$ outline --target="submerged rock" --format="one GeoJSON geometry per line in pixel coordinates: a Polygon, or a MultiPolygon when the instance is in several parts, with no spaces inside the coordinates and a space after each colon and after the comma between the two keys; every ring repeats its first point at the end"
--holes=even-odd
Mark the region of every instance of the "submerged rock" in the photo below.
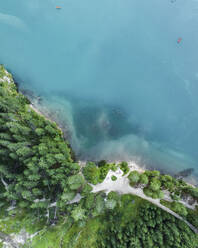
{"type": "Polygon", "coordinates": [[[173,176],[176,178],[184,178],[189,176],[193,173],[194,169],[195,168],[190,168],[183,170],[173,176]]]}

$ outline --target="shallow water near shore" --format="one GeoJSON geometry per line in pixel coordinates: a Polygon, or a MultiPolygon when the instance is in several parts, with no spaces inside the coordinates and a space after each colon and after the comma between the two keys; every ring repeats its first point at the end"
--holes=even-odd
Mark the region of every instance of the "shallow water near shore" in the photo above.
{"type": "Polygon", "coordinates": [[[40,96],[42,100],[36,105],[56,119],[65,132],[80,159],[134,160],[140,165],[159,169],[173,174],[188,168],[194,168],[193,175],[198,177],[198,54],[197,46],[198,42],[198,2],[193,0],[167,1],[111,0],[103,1],[39,0],[5,0],[0,5],[0,28],[1,32],[0,51],[0,63],[4,64],[13,74],[21,89],[26,90],[40,96]],[[56,10],[56,5],[62,6],[60,10],[56,10]],[[181,42],[177,43],[178,37],[182,38],[181,42]]]}

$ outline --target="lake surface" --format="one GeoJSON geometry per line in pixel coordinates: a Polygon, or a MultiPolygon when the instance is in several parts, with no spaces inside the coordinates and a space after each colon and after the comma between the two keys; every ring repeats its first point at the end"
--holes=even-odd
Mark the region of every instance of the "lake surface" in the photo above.
{"type": "Polygon", "coordinates": [[[193,175],[198,177],[198,0],[102,0],[98,1],[94,0],[7,0],[0,3],[0,63],[4,64],[13,74],[21,89],[28,91],[40,96],[40,108],[47,108],[65,129],[71,143],[80,159],[87,159],[134,160],[141,165],[156,168],[173,173],[189,168],[194,168],[193,175]],[[56,7],[61,5],[62,9],[57,11],[56,7]],[[180,37],[181,41],[177,42],[180,37]]]}

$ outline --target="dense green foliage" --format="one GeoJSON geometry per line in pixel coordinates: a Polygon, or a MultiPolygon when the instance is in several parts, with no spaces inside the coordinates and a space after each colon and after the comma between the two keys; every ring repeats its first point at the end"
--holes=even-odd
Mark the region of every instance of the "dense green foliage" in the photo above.
{"type": "Polygon", "coordinates": [[[188,213],[188,210],[187,209],[182,203],[175,201],[170,202],[162,199],[161,201],[160,199],[160,203],[165,206],[169,208],[175,212],[176,213],[183,217],[186,217],[188,213]]]}
{"type": "Polygon", "coordinates": [[[182,192],[185,194],[191,195],[194,199],[198,201],[198,188],[194,188],[187,186],[183,188],[182,192]]]}
{"type": "Polygon", "coordinates": [[[187,210],[188,214],[187,214],[186,218],[191,224],[197,228],[198,228],[198,207],[197,205],[195,210],[193,210],[188,208],[187,210]]]}
{"type": "Polygon", "coordinates": [[[123,161],[123,162],[119,164],[120,169],[123,171],[123,176],[127,174],[129,171],[128,163],[123,161]]]}
{"type": "Polygon", "coordinates": [[[153,171],[147,170],[143,173],[139,173],[138,171],[133,171],[129,173],[128,178],[132,187],[136,186],[137,187],[143,187],[145,195],[146,195],[153,198],[162,198],[164,197],[163,190],[166,190],[170,192],[170,195],[173,200],[179,200],[181,197],[190,196],[196,201],[198,198],[198,188],[194,188],[182,180],[178,180],[169,175],[164,175],[159,173],[161,172],[157,171],[153,171]]]}
{"type": "Polygon", "coordinates": [[[106,221],[106,228],[100,232],[100,236],[98,240],[98,248],[128,248],[126,247],[134,248],[147,248],[151,247],[158,248],[198,248],[198,243],[197,236],[181,221],[177,220],[172,216],[160,209],[150,204],[145,202],[139,206],[138,212],[135,218],[133,217],[126,219],[123,224],[123,219],[122,212],[119,207],[113,211],[106,213],[105,219],[106,221]]]}
{"type": "Polygon", "coordinates": [[[88,162],[84,168],[83,169],[83,174],[85,178],[88,182],[93,184],[95,185],[100,182],[100,168],[102,167],[98,168],[95,163],[91,162],[88,162]]]}
{"type": "Polygon", "coordinates": [[[45,220],[38,222],[37,218],[21,210],[14,210],[8,215],[7,211],[0,210],[0,214],[1,220],[0,229],[8,234],[12,232],[18,232],[25,227],[28,232],[32,234],[39,231],[33,240],[31,245],[26,244],[25,248],[47,248],[51,247],[56,248],[98,248],[107,247],[139,248],[137,247],[145,248],[153,246],[155,248],[165,247],[197,248],[198,241],[196,235],[183,222],[179,221],[167,213],[150,204],[146,201],[136,196],[130,195],[120,195],[115,192],[110,192],[107,197],[108,204],[105,204],[105,197],[104,193],[92,194],[86,199],[84,199],[78,204],[71,205],[72,218],[67,215],[61,217],[57,224],[46,227],[45,220]],[[112,203],[114,207],[112,210],[112,203]]]}
{"type": "Polygon", "coordinates": [[[128,177],[130,181],[130,185],[133,186],[137,184],[138,184],[140,177],[140,173],[139,175],[138,171],[135,170],[131,172],[130,173],[128,176],[128,177]]]}
{"type": "Polygon", "coordinates": [[[115,171],[117,169],[115,165],[116,164],[105,163],[107,162],[103,160],[103,161],[98,164],[98,166],[93,162],[87,162],[86,166],[83,169],[83,174],[85,178],[88,182],[93,184],[95,185],[99,183],[102,183],[106,177],[110,169],[111,170],[115,171]]]}
{"type": "Polygon", "coordinates": [[[198,228],[198,206],[196,206],[195,210],[185,207],[184,205],[180,203],[175,201],[171,202],[169,202],[165,200],[160,200],[160,203],[165,206],[169,208],[181,216],[182,216],[188,221],[195,227],[198,228]]]}
{"type": "MultiPolygon", "coordinates": [[[[14,202],[22,207],[26,207],[34,209],[47,209],[50,203],[57,201],[60,207],[64,207],[65,203],[68,199],[65,195],[69,193],[72,199],[84,183],[83,177],[78,174],[80,168],[78,164],[73,162],[71,158],[70,150],[66,142],[64,141],[62,133],[59,129],[56,124],[46,119],[30,108],[28,99],[18,92],[11,78],[9,82],[0,82],[0,180],[1,197],[3,197],[5,201],[14,202]]],[[[1,75],[4,71],[3,67],[0,67],[1,75]]]]}

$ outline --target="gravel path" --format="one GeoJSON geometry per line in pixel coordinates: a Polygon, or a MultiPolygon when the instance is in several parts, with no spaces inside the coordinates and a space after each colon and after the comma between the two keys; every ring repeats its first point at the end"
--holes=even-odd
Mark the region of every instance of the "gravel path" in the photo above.
{"type": "Polygon", "coordinates": [[[123,172],[119,169],[115,172],[111,171],[110,170],[106,178],[103,182],[103,183],[95,185],[92,185],[93,189],[92,193],[93,192],[105,191],[107,193],[111,191],[115,191],[121,194],[133,194],[145,199],[159,207],[167,212],[171,214],[177,218],[183,221],[196,233],[198,233],[198,229],[196,228],[191,224],[173,211],[161,204],[159,199],[154,199],[149,197],[144,194],[143,189],[139,188],[135,188],[130,186],[129,183],[129,179],[128,181],[127,175],[123,176],[122,177],[123,172]],[[117,177],[117,179],[116,181],[112,181],[111,178],[113,175],[117,177]]]}

